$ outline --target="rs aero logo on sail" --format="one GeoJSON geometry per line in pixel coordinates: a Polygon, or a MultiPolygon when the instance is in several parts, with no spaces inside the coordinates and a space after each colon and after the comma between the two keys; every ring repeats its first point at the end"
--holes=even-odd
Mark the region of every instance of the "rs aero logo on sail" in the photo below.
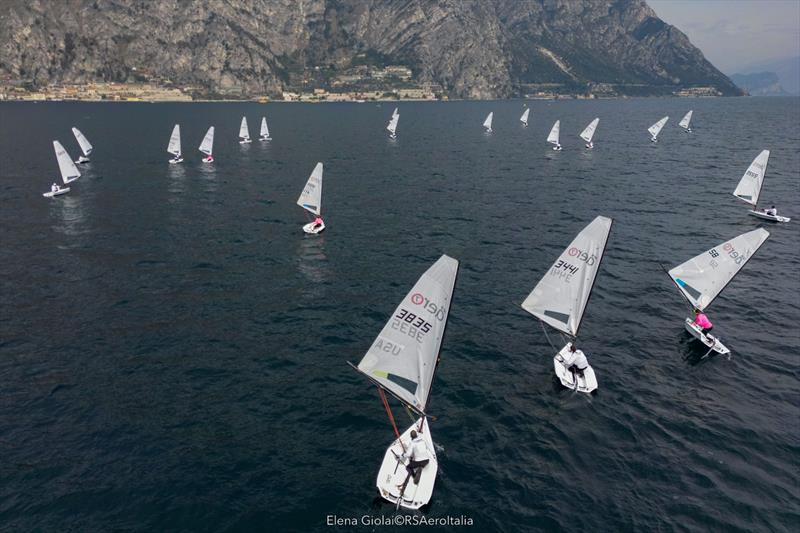
{"type": "Polygon", "coordinates": [[[427,311],[436,317],[437,320],[444,321],[445,317],[445,309],[437,305],[420,293],[414,293],[411,297],[411,302],[415,305],[422,306],[427,311]]]}
{"type": "MultiPolygon", "coordinates": [[[[736,264],[740,264],[747,259],[747,255],[738,253],[732,244],[729,242],[722,245],[723,250],[736,264]]],[[[718,258],[720,254],[715,247],[708,252],[714,258],[718,258]]]]}
{"type": "Polygon", "coordinates": [[[594,254],[590,254],[575,247],[571,247],[568,251],[568,255],[586,263],[589,266],[593,266],[597,259],[594,254]]]}

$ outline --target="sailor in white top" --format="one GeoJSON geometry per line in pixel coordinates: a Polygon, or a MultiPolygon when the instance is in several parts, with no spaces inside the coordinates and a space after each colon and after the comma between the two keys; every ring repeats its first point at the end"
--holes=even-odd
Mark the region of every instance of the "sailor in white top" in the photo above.
{"type": "Polygon", "coordinates": [[[429,463],[430,455],[426,444],[423,438],[413,429],[410,434],[411,438],[411,442],[406,447],[405,451],[402,456],[403,459],[410,459],[406,466],[409,476],[413,478],[416,485],[419,481],[420,475],[425,466],[429,463]]]}
{"type": "Polygon", "coordinates": [[[563,363],[567,369],[574,373],[576,372],[580,375],[582,375],[584,370],[589,366],[587,359],[582,351],[576,348],[574,342],[570,347],[569,351],[564,358],[563,363]]]}
{"type": "Polygon", "coordinates": [[[777,216],[777,210],[775,206],[773,205],[772,207],[768,209],[764,209],[764,213],[771,216],[777,216]]]}
{"type": "Polygon", "coordinates": [[[51,187],[51,192],[55,192],[59,191],[60,187],[55,183],[53,183],[51,187]]]}

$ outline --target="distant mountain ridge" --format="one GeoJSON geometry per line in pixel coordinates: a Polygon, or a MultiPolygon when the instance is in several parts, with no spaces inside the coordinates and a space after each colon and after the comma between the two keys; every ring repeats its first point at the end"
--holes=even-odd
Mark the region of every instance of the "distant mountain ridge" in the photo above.
{"type": "Polygon", "coordinates": [[[527,94],[545,88],[556,92],[579,93],[591,90],[625,94],[670,94],[682,88],[708,87],[725,96],[742,94],[733,82],[713,66],[682,32],[658,18],[643,0],[321,0],[162,0],[154,2],[135,0],[6,0],[0,19],[0,79],[30,80],[37,85],[102,81],[128,82],[145,77],[193,87],[210,95],[279,95],[282,91],[319,84],[352,68],[357,61],[409,67],[416,83],[434,86],[449,96],[467,98],[500,98],[527,94]]]}
{"type": "Polygon", "coordinates": [[[800,95],[800,56],[762,62],[741,68],[737,73],[729,75],[737,85],[746,90],[752,95],[800,95]]]}
{"type": "Polygon", "coordinates": [[[780,84],[778,75],[773,72],[757,72],[749,74],[732,74],[730,77],[738,86],[746,91],[752,96],[785,96],[790,94],[780,84]]]}

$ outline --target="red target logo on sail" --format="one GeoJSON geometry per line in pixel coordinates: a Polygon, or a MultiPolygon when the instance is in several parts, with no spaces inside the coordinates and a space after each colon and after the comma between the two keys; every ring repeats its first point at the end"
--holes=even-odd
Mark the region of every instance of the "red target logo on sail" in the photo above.
{"type": "Polygon", "coordinates": [[[411,296],[411,300],[413,304],[418,305],[422,305],[425,300],[424,296],[419,293],[416,293],[411,296]]]}

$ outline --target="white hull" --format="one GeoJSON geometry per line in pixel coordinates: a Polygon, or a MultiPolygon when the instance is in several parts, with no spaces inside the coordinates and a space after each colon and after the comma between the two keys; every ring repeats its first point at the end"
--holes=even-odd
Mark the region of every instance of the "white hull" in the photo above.
{"type": "Polygon", "coordinates": [[[486,128],[485,131],[485,133],[489,134],[493,133],[493,130],[490,128],[486,128]]]}
{"type": "Polygon", "coordinates": [[[62,195],[67,193],[71,191],[69,187],[64,187],[66,188],[62,188],[57,191],[51,191],[44,193],[43,194],[44,197],[50,198],[62,195]]]}
{"type": "Polygon", "coordinates": [[[657,138],[653,137],[649,140],[651,140],[651,142],[655,143],[659,142],[657,140],[657,138]]]}
{"type": "Polygon", "coordinates": [[[322,232],[326,227],[324,222],[319,226],[315,228],[313,222],[310,222],[302,227],[303,231],[308,234],[318,234],[322,232]]]}
{"type": "Polygon", "coordinates": [[[526,122],[522,122],[523,127],[527,127],[526,128],[528,127],[528,123],[526,122]]]}
{"type": "Polygon", "coordinates": [[[400,501],[399,506],[408,509],[415,510],[429,503],[432,496],[438,470],[438,462],[428,424],[426,419],[421,418],[401,435],[401,439],[406,446],[411,442],[410,432],[415,429],[423,438],[431,455],[429,463],[422,469],[418,485],[411,478],[406,482],[408,474],[404,463],[399,460],[404,452],[399,440],[395,440],[387,450],[379,471],[376,484],[381,497],[390,502],[396,504],[400,501]],[[401,490],[405,482],[405,489],[401,496],[401,490]],[[420,422],[422,422],[422,428],[420,432],[420,422]]]}
{"type": "Polygon", "coordinates": [[[206,163],[210,163],[214,162],[214,158],[210,155],[202,159],[202,162],[206,163]]]}
{"type": "Polygon", "coordinates": [[[789,217],[785,217],[778,215],[772,216],[774,215],[769,215],[761,211],[749,210],[748,214],[755,217],[774,222],[788,222],[791,220],[789,217]]]}
{"type": "Polygon", "coordinates": [[[693,319],[689,318],[686,318],[685,323],[685,327],[688,332],[697,339],[701,341],[703,344],[717,353],[724,355],[730,353],[730,350],[717,338],[713,334],[709,335],[703,334],[701,328],[694,323],[693,319]]]}
{"type": "Polygon", "coordinates": [[[586,144],[585,146],[586,148],[591,150],[592,148],[593,150],[593,143],[589,142],[591,143],[586,144]]]}
{"type": "Polygon", "coordinates": [[[268,141],[272,140],[272,138],[268,136],[262,136],[258,139],[261,141],[268,141]]]}
{"type": "Polygon", "coordinates": [[[79,157],[75,162],[77,164],[82,164],[90,162],[90,160],[88,157],[80,156],[79,157]]]}
{"type": "Polygon", "coordinates": [[[170,159],[169,162],[171,164],[175,164],[183,162],[183,158],[181,157],[175,157],[177,158],[170,159]]]}
{"type": "Polygon", "coordinates": [[[551,148],[555,151],[561,151],[562,149],[561,145],[556,145],[551,148]]]}
{"type": "Polygon", "coordinates": [[[586,393],[590,393],[597,389],[598,385],[595,374],[592,367],[588,366],[583,372],[583,377],[577,374],[573,374],[563,363],[564,360],[572,343],[567,343],[558,354],[554,357],[554,370],[561,383],[564,387],[586,393]],[[577,380],[577,388],[576,385],[576,378],[577,380]]]}
{"type": "Polygon", "coordinates": [[[239,141],[240,144],[247,144],[252,142],[253,141],[249,138],[247,138],[239,141]]]}

